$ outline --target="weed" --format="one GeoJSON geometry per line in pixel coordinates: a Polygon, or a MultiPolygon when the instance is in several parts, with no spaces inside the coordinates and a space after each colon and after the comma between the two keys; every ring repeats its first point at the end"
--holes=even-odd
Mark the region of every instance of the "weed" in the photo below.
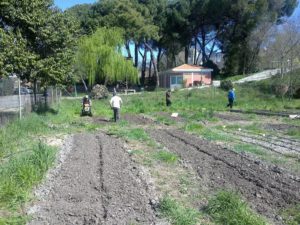
{"type": "Polygon", "coordinates": [[[145,131],[143,129],[139,128],[133,128],[135,129],[126,130],[122,129],[119,134],[124,137],[132,140],[145,141],[149,140],[149,138],[145,131]]]}
{"type": "Polygon", "coordinates": [[[38,144],[31,152],[27,152],[22,154],[18,157],[12,159],[6,163],[1,165],[0,170],[0,207],[10,209],[19,208],[22,203],[29,199],[29,194],[32,187],[40,181],[43,177],[45,173],[54,161],[55,157],[55,153],[54,149],[41,144],[38,144]]]}
{"type": "Polygon", "coordinates": [[[238,144],[234,146],[234,150],[237,152],[248,152],[252,153],[256,155],[265,156],[266,154],[266,152],[262,149],[254,145],[248,144],[238,144]]]}
{"type": "Polygon", "coordinates": [[[203,129],[203,125],[202,125],[198,123],[187,123],[184,128],[186,130],[184,131],[193,132],[198,132],[202,130],[203,129]]]}
{"type": "Polygon", "coordinates": [[[224,141],[228,141],[228,137],[225,135],[221,134],[215,130],[210,129],[206,128],[204,129],[203,129],[199,132],[197,133],[199,134],[205,138],[209,140],[215,140],[224,141]]]}
{"type": "Polygon", "coordinates": [[[214,197],[209,200],[208,206],[206,210],[208,213],[214,220],[217,224],[221,224],[240,225],[240,224],[247,225],[265,225],[266,223],[264,219],[252,212],[246,203],[242,200],[241,200],[239,195],[233,192],[224,191],[220,191],[214,197]]]}
{"type": "Polygon", "coordinates": [[[178,158],[179,157],[175,154],[164,150],[159,150],[161,151],[154,152],[152,156],[154,159],[165,162],[171,164],[175,164],[177,162],[178,158]]]}
{"type": "Polygon", "coordinates": [[[190,225],[197,224],[200,214],[195,210],[191,208],[188,208],[184,206],[183,205],[167,196],[160,201],[160,206],[159,208],[162,215],[170,220],[172,224],[177,225],[190,225]]]}
{"type": "Polygon", "coordinates": [[[285,224],[290,225],[299,225],[300,223],[300,206],[299,204],[297,205],[284,210],[282,213],[283,219],[285,223],[285,224]]]}
{"type": "Polygon", "coordinates": [[[291,128],[293,129],[289,129],[286,134],[292,136],[300,138],[300,129],[298,128],[291,128]]]}
{"type": "Polygon", "coordinates": [[[156,120],[166,125],[174,125],[175,123],[175,121],[170,118],[168,118],[164,116],[158,116],[157,115],[156,120]]]}
{"type": "Polygon", "coordinates": [[[0,217],[0,225],[17,225],[24,224],[26,223],[26,219],[25,217],[17,216],[11,216],[8,218],[4,217],[0,217]]]}

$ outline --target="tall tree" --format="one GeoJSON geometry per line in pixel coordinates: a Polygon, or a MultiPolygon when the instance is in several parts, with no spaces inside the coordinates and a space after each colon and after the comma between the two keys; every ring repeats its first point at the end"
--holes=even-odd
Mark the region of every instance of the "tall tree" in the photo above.
{"type": "Polygon", "coordinates": [[[132,62],[127,60],[122,56],[121,51],[121,46],[124,42],[123,31],[117,28],[99,28],[95,33],[90,36],[84,37],[82,39],[79,43],[78,49],[76,57],[76,62],[77,70],[80,76],[89,79],[89,85],[92,86],[95,82],[99,82],[104,84],[113,83],[119,81],[124,81],[132,83],[138,83],[138,76],[136,68],[134,68],[132,62]]]}
{"type": "MultiPolygon", "coordinates": [[[[22,54],[13,53],[14,57],[10,59],[17,61],[21,54],[22,56],[22,70],[14,71],[22,78],[26,78],[32,80],[40,79],[45,85],[65,82],[65,75],[71,71],[70,63],[77,29],[72,20],[57,9],[53,7],[53,0],[24,0],[20,1],[8,0],[3,0],[0,4],[0,27],[6,35],[12,37],[15,43],[21,43],[18,47],[23,48],[22,54]]],[[[18,62],[5,62],[12,64],[21,63],[20,59],[18,62]]],[[[14,46],[10,46],[12,50],[14,46]]]]}

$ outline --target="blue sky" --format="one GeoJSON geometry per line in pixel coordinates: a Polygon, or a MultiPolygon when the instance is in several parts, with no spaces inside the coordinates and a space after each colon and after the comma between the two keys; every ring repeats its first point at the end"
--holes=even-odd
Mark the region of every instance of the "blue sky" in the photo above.
{"type": "Polygon", "coordinates": [[[73,6],[77,4],[92,3],[97,2],[97,0],[54,0],[54,4],[63,10],[65,10],[65,9],[73,6]]]}

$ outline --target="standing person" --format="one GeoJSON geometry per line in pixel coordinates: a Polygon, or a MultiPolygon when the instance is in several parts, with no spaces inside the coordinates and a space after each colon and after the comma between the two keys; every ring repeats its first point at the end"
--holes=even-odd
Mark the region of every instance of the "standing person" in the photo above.
{"type": "Polygon", "coordinates": [[[119,96],[118,97],[116,92],[113,92],[113,96],[110,101],[110,105],[113,110],[114,116],[114,121],[116,122],[118,122],[116,121],[120,119],[120,110],[122,103],[123,103],[121,98],[119,96]]]}
{"type": "Polygon", "coordinates": [[[171,90],[169,89],[166,93],[166,106],[171,106],[172,102],[171,101],[171,90]]]}
{"type": "Polygon", "coordinates": [[[234,88],[230,88],[229,92],[228,93],[228,102],[227,107],[228,107],[232,108],[233,106],[234,101],[235,99],[235,95],[234,88]]]}

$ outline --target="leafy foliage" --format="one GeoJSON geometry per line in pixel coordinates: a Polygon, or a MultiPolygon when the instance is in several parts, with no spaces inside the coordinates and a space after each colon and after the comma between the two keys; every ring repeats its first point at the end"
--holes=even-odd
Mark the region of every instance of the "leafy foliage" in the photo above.
{"type": "Polygon", "coordinates": [[[30,80],[39,79],[46,85],[66,82],[66,76],[71,70],[72,55],[73,55],[72,49],[74,45],[74,40],[77,30],[76,25],[71,18],[51,6],[54,3],[50,0],[27,0],[21,1],[5,0],[1,1],[0,14],[0,65],[1,67],[0,76],[6,76],[13,73],[17,74],[20,78],[26,78],[30,80]]]}
{"type": "Polygon", "coordinates": [[[137,83],[137,70],[133,66],[131,61],[127,61],[121,54],[121,49],[120,48],[123,41],[122,30],[115,28],[107,29],[109,28],[100,28],[92,35],[87,37],[83,37],[79,44],[79,45],[76,57],[76,61],[77,69],[83,77],[86,73],[90,85],[93,85],[96,81],[102,83],[106,84],[109,82],[113,82],[125,80],[132,83],[137,83]]]}

